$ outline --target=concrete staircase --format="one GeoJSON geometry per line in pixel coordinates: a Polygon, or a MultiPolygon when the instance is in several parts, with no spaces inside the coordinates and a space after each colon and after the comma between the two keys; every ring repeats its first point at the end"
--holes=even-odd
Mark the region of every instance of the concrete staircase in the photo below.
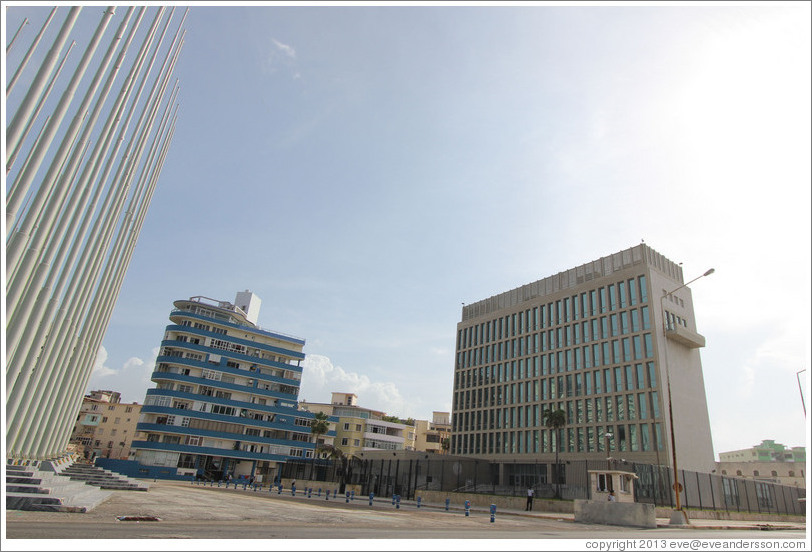
{"type": "Polygon", "coordinates": [[[112,492],[59,476],[56,472],[43,469],[48,467],[37,464],[21,465],[6,464],[6,510],[26,510],[85,513],[93,509],[111,496],[112,492]]]}
{"type": "Polygon", "coordinates": [[[58,472],[60,476],[69,478],[73,481],[82,481],[86,484],[95,486],[105,490],[142,491],[148,491],[148,485],[138,481],[102,468],[94,465],[74,463],[58,472]]]}

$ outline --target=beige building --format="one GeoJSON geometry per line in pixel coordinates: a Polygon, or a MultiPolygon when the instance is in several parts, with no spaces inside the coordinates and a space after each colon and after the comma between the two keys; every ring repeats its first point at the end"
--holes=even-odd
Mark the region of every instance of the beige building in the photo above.
{"type": "Polygon", "coordinates": [[[396,422],[391,419],[383,412],[358,406],[358,397],[352,393],[332,392],[330,403],[310,403],[300,402],[300,409],[314,413],[321,412],[339,419],[335,425],[336,435],[332,444],[347,456],[356,456],[363,450],[415,450],[416,431],[414,426],[396,422]]]}
{"type": "Polygon", "coordinates": [[[805,488],[805,470],[806,464],[802,462],[765,462],[749,461],[745,462],[721,461],[717,463],[716,473],[723,476],[736,477],[805,488]]]}
{"type": "Polygon", "coordinates": [[[120,392],[105,390],[96,390],[84,397],[70,441],[89,459],[94,456],[118,459],[129,459],[131,444],[136,435],[136,427],[142,407],[139,403],[120,403],[120,392]]]}
{"type": "Polygon", "coordinates": [[[641,244],[525,285],[464,306],[457,326],[452,426],[451,454],[479,457],[520,469],[522,464],[553,461],[558,450],[561,461],[585,459],[600,460],[610,456],[636,462],[670,466],[672,454],[670,437],[669,400],[673,400],[674,431],[679,469],[710,473],[715,467],[707,403],[699,349],[706,344],[697,327],[690,288],[686,286],[682,268],[645,244],[641,244]],[[544,411],[561,409],[567,420],[559,435],[545,426],[544,411]]]}
{"type": "Polygon", "coordinates": [[[806,462],[805,447],[799,446],[789,448],[772,440],[763,440],[760,444],[749,448],[719,453],[720,460],[717,464],[717,473],[727,476],[733,476],[805,488],[805,472],[806,462]]]}
{"type": "Polygon", "coordinates": [[[415,427],[416,431],[415,450],[441,454],[447,453],[447,449],[442,448],[444,442],[447,438],[450,444],[451,429],[450,418],[450,413],[446,412],[440,412],[434,411],[432,420],[416,420],[415,427]]]}

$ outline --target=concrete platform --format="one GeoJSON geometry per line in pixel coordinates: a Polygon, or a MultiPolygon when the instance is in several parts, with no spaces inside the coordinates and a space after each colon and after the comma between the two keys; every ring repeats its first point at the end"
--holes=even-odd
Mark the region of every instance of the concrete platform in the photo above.
{"type": "MultiPolygon", "coordinates": [[[[152,484],[149,493],[115,491],[111,498],[85,514],[20,511],[6,511],[6,528],[9,539],[47,538],[64,539],[159,538],[176,539],[531,539],[540,542],[533,549],[546,549],[545,540],[556,539],[703,538],[784,538],[803,539],[805,525],[796,523],[772,524],[767,530],[759,523],[704,520],[683,528],[669,527],[667,519],[658,519],[658,528],[646,529],[575,523],[572,515],[514,510],[497,511],[493,524],[486,508],[473,508],[467,517],[462,504],[452,504],[447,512],[443,504],[422,504],[419,509],[414,501],[402,501],[398,509],[386,498],[375,499],[371,507],[366,496],[347,503],[345,498],[308,497],[299,489],[295,498],[286,490],[281,495],[275,492],[194,485],[187,482],[159,481],[152,484]],[[156,518],[161,521],[119,521],[125,519],[137,519],[156,518]]],[[[320,544],[318,549],[336,546],[320,544]]]]}

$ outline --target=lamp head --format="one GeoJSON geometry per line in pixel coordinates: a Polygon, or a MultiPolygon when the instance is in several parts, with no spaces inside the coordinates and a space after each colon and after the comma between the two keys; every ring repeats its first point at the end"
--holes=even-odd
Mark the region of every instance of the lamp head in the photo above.
{"type": "Polygon", "coordinates": [[[715,270],[714,268],[710,268],[710,269],[706,271],[703,275],[703,276],[707,276],[710,275],[715,272],[715,270]]]}

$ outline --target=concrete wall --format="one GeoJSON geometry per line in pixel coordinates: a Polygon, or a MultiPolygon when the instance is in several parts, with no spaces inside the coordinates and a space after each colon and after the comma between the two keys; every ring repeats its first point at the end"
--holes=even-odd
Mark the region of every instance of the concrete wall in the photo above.
{"type": "MultiPolygon", "coordinates": [[[[519,497],[483,494],[465,493],[459,493],[436,491],[416,490],[415,497],[421,496],[424,503],[444,504],[447,497],[451,500],[451,505],[462,506],[466,500],[470,500],[472,506],[488,507],[492,504],[496,504],[497,510],[504,509],[524,510],[526,505],[526,497],[519,497]]],[[[540,512],[573,513],[573,503],[569,501],[539,499],[537,496],[533,503],[533,511],[540,512]]]]}
{"type": "Polygon", "coordinates": [[[574,500],[574,506],[575,522],[650,528],[656,528],[655,507],[651,504],[588,501],[586,500],[574,500]]]}
{"type": "MultiPolygon", "coordinates": [[[[778,521],[806,523],[806,517],[802,515],[773,514],[765,513],[743,512],[716,510],[705,510],[685,509],[689,519],[731,520],[746,521],[778,521]]],[[[664,508],[658,507],[656,510],[656,517],[661,518],[669,518],[673,510],[670,508],[664,508]]]]}

